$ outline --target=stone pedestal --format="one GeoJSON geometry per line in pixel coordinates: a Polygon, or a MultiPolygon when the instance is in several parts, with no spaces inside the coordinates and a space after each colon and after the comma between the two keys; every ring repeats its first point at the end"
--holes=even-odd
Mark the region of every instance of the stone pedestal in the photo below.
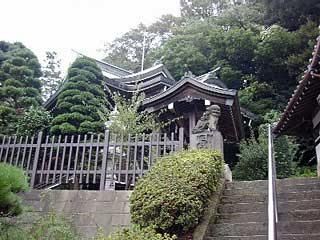
{"type": "Polygon", "coordinates": [[[199,133],[191,134],[190,141],[190,145],[191,149],[196,149],[203,148],[212,149],[217,151],[221,153],[223,159],[223,138],[219,130],[213,130],[211,131],[206,131],[199,133]]]}

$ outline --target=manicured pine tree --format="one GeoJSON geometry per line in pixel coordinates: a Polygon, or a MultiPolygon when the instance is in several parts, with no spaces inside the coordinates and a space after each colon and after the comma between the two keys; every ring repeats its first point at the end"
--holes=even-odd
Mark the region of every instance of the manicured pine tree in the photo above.
{"type": "Polygon", "coordinates": [[[103,83],[102,85],[103,76],[101,71],[94,61],[84,57],[78,57],[68,70],[67,80],[59,96],[54,113],[54,117],[50,131],[53,134],[65,134],[69,135],[74,134],[78,134],[95,133],[103,131],[105,127],[104,118],[107,112],[107,103],[106,96],[103,90],[103,83]]]}
{"type": "Polygon", "coordinates": [[[36,106],[40,105],[42,100],[40,95],[41,89],[41,83],[39,79],[41,75],[41,67],[36,56],[34,55],[32,51],[27,48],[21,43],[18,42],[14,43],[9,43],[4,41],[0,41],[0,134],[14,134],[16,129],[16,124],[20,115],[22,115],[24,111],[31,106],[36,106]]]}

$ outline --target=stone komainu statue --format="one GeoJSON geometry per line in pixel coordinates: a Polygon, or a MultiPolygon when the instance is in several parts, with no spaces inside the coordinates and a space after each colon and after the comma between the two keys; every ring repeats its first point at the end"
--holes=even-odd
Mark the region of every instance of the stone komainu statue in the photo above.
{"type": "Polygon", "coordinates": [[[217,130],[218,121],[220,116],[221,116],[221,110],[219,106],[217,105],[213,105],[209,107],[208,107],[206,111],[207,112],[204,112],[202,117],[199,120],[196,125],[192,130],[193,135],[194,134],[209,131],[217,130]]]}

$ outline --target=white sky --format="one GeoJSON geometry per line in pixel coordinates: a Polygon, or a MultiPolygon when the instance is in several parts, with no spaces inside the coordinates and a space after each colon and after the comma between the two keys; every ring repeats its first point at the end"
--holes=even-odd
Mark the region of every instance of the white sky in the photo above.
{"type": "Polygon", "coordinates": [[[0,0],[1,11],[0,18],[0,40],[10,41],[8,42],[20,41],[34,52],[41,62],[45,57],[45,51],[56,51],[62,60],[63,70],[65,72],[69,64],[73,61],[77,55],[70,50],[73,49],[93,57],[101,58],[103,55],[96,50],[103,47],[104,42],[111,41],[115,38],[120,36],[141,22],[148,25],[156,21],[161,15],[170,13],[179,16],[179,0],[0,0]]]}

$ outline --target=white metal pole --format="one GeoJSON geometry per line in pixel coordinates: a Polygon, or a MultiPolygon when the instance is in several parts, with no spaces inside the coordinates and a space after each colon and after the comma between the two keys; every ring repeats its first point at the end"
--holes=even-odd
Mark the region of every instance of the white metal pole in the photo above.
{"type": "Polygon", "coordinates": [[[274,176],[273,169],[274,171],[273,164],[273,145],[271,127],[269,123],[268,128],[268,240],[275,240],[277,239],[276,228],[275,205],[275,192],[273,181],[275,181],[274,176]]]}
{"type": "Polygon", "coordinates": [[[142,57],[141,70],[142,72],[144,69],[144,65],[145,51],[146,37],[146,32],[144,32],[143,39],[142,53],[142,57]]]}

